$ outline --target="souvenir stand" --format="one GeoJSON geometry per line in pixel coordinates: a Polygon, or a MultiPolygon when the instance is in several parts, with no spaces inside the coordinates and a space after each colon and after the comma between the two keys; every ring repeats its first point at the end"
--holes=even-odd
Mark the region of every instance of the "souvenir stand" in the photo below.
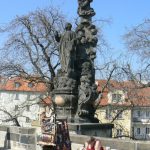
{"type": "Polygon", "coordinates": [[[43,150],[71,150],[71,144],[70,140],[68,127],[67,120],[68,119],[57,119],[56,121],[56,116],[54,112],[52,110],[48,111],[47,111],[48,109],[46,108],[46,111],[41,114],[41,128],[42,134],[38,136],[38,145],[42,146],[43,148],[43,150]],[[48,112],[50,113],[47,113],[48,112]]]}

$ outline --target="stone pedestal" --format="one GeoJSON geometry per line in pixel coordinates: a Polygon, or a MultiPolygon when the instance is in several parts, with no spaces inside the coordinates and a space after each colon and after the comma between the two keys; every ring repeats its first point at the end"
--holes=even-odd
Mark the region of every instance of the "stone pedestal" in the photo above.
{"type": "Polygon", "coordinates": [[[67,119],[69,123],[70,122],[74,122],[74,118],[76,114],[77,108],[77,94],[75,90],[65,89],[58,89],[56,90],[55,91],[55,95],[54,99],[56,104],[57,104],[55,108],[56,114],[57,114],[56,117],[58,119],[67,119]]]}
{"type": "Polygon", "coordinates": [[[92,123],[68,123],[68,125],[70,133],[75,134],[87,135],[91,136],[106,137],[111,138],[112,136],[112,128],[115,126],[112,124],[108,124],[92,123]]]}

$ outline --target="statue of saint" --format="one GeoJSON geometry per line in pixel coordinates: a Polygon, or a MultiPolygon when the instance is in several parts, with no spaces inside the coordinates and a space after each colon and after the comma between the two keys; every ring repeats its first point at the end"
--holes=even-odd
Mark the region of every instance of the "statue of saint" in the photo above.
{"type": "Polygon", "coordinates": [[[66,23],[65,28],[65,32],[61,35],[58,34],[58,32],[56,32],[55,37],[56,41],[59,42],[60,42],[60,46],[59,51],[61,67],[62,72],[66,73],[64,74],[69,74],[71,70],[74,70],[74,64],[76,57],[76,44],[75,46],[76,40],[76,34],[75,32],[71,30],[72,26],[70,23],[66,23]]]}

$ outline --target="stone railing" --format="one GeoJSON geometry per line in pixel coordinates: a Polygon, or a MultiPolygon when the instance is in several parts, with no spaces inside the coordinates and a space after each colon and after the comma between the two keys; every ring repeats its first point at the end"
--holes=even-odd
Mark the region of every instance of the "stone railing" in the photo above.
{"type": "MultiPolygon", "coordinates": [[[[25,128],[10,126],[0,126],[0,150],[40,150],[43,148],[39,146],[37,144],[37,138],[36,129],[32,128],[25,128]]],[[[149,150],[150,148],[150,142],[148,141],[139,141],[116,139],[109,138],[95,137],[100,140],[101,140],[102,145],[106,148],[107,146],[107,150],[149,150]]],[[[72,150],[78,150],[78,148],[82,147],[86,140],[87,141],[89,138],[89,136],[86,136],[74,134],[70,134],[70,136],[72,144],[72,150]]]]}
{"type": "MultiPolygon", "coordinates": [[[[132,140],[118,139],[107,138],[95,137],[100,140],[103,146],[109,150],[150,150],[150,142],[148,141],[134,141],[132,140]]],[[[72,134],[69,136],[71,137],[72,145],[74,145],[72,150],[76,150],[80,148],[85,142],[86,141],[89,139],[89,136],[78,135],[72,134]],[[76,145],[76,149],[75,147],[76,145]]]]}
{"type": "Polygon", "coordinates": [[[37,149],[36,142],[37,144],[36,140],[37,142],[36,133],[36,129],[32,128],[25,128],[10,126],[0,126],[0,149],[7,150],[7,149],[14,150],[35,150],[37,149]]]}

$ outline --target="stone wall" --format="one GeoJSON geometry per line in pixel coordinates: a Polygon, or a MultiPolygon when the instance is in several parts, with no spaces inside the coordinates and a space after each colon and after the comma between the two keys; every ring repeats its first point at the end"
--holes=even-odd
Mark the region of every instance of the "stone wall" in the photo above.
{"type": "Polygon", "coordinates": [[[37,148],[36,142],[37,140],[36,133],[36,129],[32,128],[25,128],[10,126],[0,126],[0,149],[7,150],[7,149],[16,150],[36,150],[37,148]]]}
{"type": "Polygon", "coordinates": [[[109,138],[107,137],[112,137],[112,132],[113,124],[108,124],[92,123],[68,123],[68,126],[70,133],[76,133],[78,134],[92,136],[90,135],[97,136],[105,137],[109,138]]]}
{"type": "MultiPolygon", "coordinates": [[[[148,141],[134,141],[128,140],[122,139],[124,140],[120,139],[104,138],[96,137],[96,138],[101,140],[103,146],[108,147],[112,148],[110,149],[121,150],[150,150],[150,142],[148,141]]],[[[89,136],[77,135],[72,135],[74,134],[70,135],[72,143],[75,144],[73,143],[78,144],[84,144],[86,140],[87,141],[89,138],[89,136]]],[[[74,148],[73,150],[75,150],[74,148]]]]}
{"type": "MultiPolygon", "coordinates": [[[[36,129],[32,128],[25,128],[10,126],[0,126],[0,150],[39,150],[43,149],[41,147],[37,145],[37,138],[36,129]]],[[[150,148],[150,142],[148,141],[137,141],[117,139],[107,138],[97,137],[97,139],[100,139],[102,143],[102,145],[106,147],[110,147],[111,149],[122,150],[149,150],[150,148]]],[[[74,134],[70,134],[70,136],[72,143],[72,150],[77,150],[77,148],[76,148],[78,145],[81,146],[89,139],[89,136],[80,135],[74,134]]]]}

